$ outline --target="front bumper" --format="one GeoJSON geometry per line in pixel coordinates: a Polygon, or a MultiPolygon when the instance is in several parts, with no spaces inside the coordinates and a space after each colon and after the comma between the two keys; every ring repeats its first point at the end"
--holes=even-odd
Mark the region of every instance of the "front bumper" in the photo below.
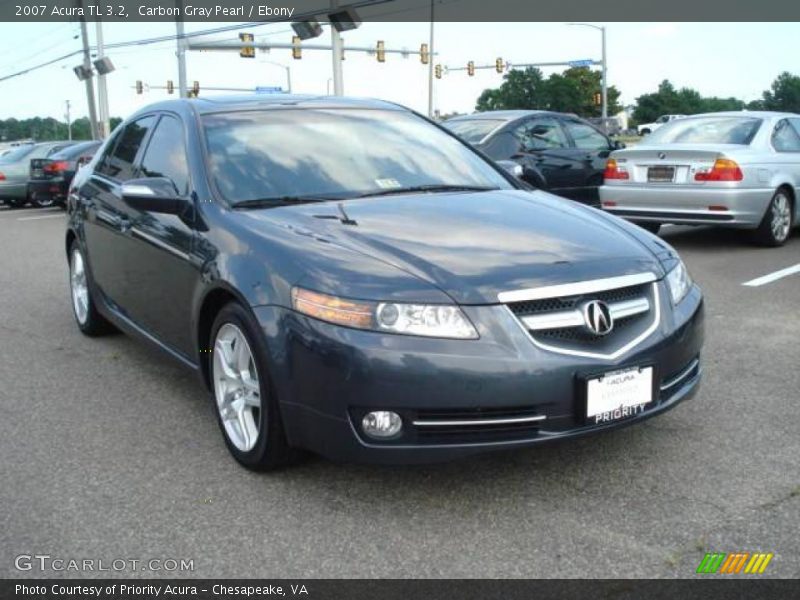
{"type": "Polygon", "coordinates": [[[679,306],[664,312],[657,330],[631,351],[614,360],[568,356],[537,348],[504,306],[464,307],[479,330],[482,339],[467,341],[441,340],[369,332],[339,327],[308,318],[285,308],[257,306],[254,310],[266,336],[272,360],[271,380],[276,391],[289,443],[335,460],[380,463],[418,463],[440,461],[492,450],[521,447],[623,427],[664,412],[696,392],[702,375],[698,360],[703,340],[703,300],[696,286],[679,306]],[[582,400],[585,377],[630,366],[653,365],[655,373],[655,397],[645,410],[625,419],[598,425],[585,422],[582,400]],[[537,415],[545,418],[529,426],[494,430],[448,432],[447,436],[420,430],[410,422],[429,415],[537,415]],[[373,442],[360,431],[360,418],[367,410],[394,410],[404,418],[404,433],[400,438],[386,442],[373,442]]]}
{"type": "Polygon", "coordinates": [[[599,194],[603,210],[620,217],[636,222],[667,223],[701,225],[709,224],[743,228],[755,228],[760,224],[774,191],[770,189],[753,189],[730,187],[670,186],[626,184],[604,185],[600,187],[599,194]],[[725,210],[709,210],[710,206],[727,208],[725,210]]]}

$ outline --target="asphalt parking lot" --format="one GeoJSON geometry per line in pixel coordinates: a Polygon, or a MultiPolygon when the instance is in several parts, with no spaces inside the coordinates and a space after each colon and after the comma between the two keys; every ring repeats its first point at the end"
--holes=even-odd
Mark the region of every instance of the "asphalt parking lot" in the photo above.
{"type": "MultiPolygon", "coordinates": [[[[777,577],[798,577],[800,565],[800,272],[753,288],[742,283],[800,263],[800,232],[779,250],[750,246],[739,232],[670,227],[662,235],[678,249],[707,296],[705,378],[698,396],[660,417],[631,428],[569,442],[438,465],[406,468],[341,465],[314,458],[276,474],[253,474],[239,467],[226,451],[205,393],[195,376],[139,342],[122,335],[99,339],[84,338],[74,324],[69,301],[63,239],[64,215],[57,210],[12,210],[2,205],[0,212],[3,268],[0,272],[0,402],[3,410],[0,420],[0,577],[89,576],[93,573],[17,571],[13,559],[20,554],[45,554],[66,559],[194,559],[194,572],[169,574],[202,577],[691,577],[705,552],[765,551],[776,554],[765,574],[777,577]]],[[[121,576],[160,576],[165,572],[122,572],[121,576]]]]}

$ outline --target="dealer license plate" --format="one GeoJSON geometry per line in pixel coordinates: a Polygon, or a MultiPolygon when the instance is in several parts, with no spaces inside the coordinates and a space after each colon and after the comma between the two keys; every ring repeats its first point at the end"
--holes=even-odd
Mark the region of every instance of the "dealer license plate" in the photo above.
{"type": "Polygon", "coordinates": [[[587,421],[591,424],[600,424],[633,416],[644,411],[646,407],[653,399],[653,367],[640,368],[636,367],[607,373],[602,376],[587,380],[587,421]]]}

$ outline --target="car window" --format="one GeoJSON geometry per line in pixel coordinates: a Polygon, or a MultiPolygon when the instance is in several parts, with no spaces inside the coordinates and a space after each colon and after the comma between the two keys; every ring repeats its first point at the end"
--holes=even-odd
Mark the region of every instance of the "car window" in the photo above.
{"type": "Polygon", "coordinates": [[[314,108],[232,112],[203,115],[203,125],[208,152],[209,170],[218,191],[229,201],[310,195],[336,198],[383,192],[417,186],[449,185],[474,186],[511,189],[508,180],[467,145],[410,112],[399,110],[314,108]]]}
{"type": "Polygon", "coordinates": [[[2,162],[10,163],[18,161],[30,154],[34,150],[34,145],[23,145],[12,149],[7,153],[2,156],[2,162]]]}
{"type": "Polygon", "coordinates": [[[568,143],[566,137],[557,120],[551,117],[542,117],[533,119],[527,121],[512,131],[514,136],[519,141],[524,151],[529,151],[542,150],[567,147],[568,143]]]}
{"type": "Polygon", "coordinates": [[[155,117],[147,116],[132,122],[127,125],[120,135],[114,149],[104,157],[97,170],[103,174],[121,181],[125,181],[133,177],[135,159],[147,134],[155,122],[155,117]]]}
{"type": "Polygon", "coordinates": [[[461,119],[443,122],[442,125],[466,141],[473,144],[478,143],[490,133],[505,122],[504,120],[480,118],[482,119],[461,119]]]}
{"type": "Polygon", "coordinates": [[[775,150],[779,152],[800,152],[800,136],[795,128],[791,125],[787,119],[783,119],[777,123],[772,135],[772,143],[775,150]]]}
{"type": "Polygon", "coordinates": [[[51,155],[52,160],[73,160],[81,156],[88,154],[91,154],[101,145],[97,142],[83,142],[64,148],[51,155]]]}
{"type": "Polygon", "coordinates": [[[187,162],[183,128],[179,120],[171,116],[164,115],[160,120],[151,137],[142,160],[139,174],[144,177],[165,177],[171,180],[179,194],[186,195],[189,191],[189,171],[187,162]]]}
{"type": "Polygon", "coordinates": [[[711,144],[732,144],[749,145],[762,124],[762,119],[748,116],[721,116],[714,117],[678,118],[671,121],[658,129],[648,137],[645,143],[649,145],[661,143],[711,144]]]}
{"type": "Polygon", "coordinates": [[[605,149],[609,149],[610,145],[606,137],[589,125],[576,121],[566,120],[564,123],[577,148],[594,150],[605,149]]]}

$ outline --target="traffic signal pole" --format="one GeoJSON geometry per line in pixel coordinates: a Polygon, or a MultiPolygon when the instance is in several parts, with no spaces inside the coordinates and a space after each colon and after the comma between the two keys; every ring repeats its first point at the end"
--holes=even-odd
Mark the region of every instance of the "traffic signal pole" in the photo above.
{"type": "Polygon", "coordinates": [[[179,10],[178,12],[179,16],[176,20],[176,44],[177,48],[176,53],[178,65],[178,76],[179,98],[188,98],[188,89],[186,67],[186,44],[184,25],[182,18],[183,10],[183,0],[176,0],[176,6],[179,10]]]}
{"type": "MultiPolygon", "coordinates": [[[[344,94],[343,87],[342,52],[342,41],[341,36],[337,28],[332,25],[330,26],[331,34],[331,43],[333,75],[333,81],[334,95],[341,96],[344,94]]],[[[331,0],[330,4],[331,12],[335,12],[338,7],[338,0],[331,0]]]]}
{"type": "MultiPolygon", "coordinates": [[[[86,91],[91,133],[93,141],[99,139],[98,132],[98,127],[94,93],[93,77],[91,76],[92,70],[91,59],[88,40],[88,35],[85,17],[81,16],[80,21],[83,51],[83,65],[85,72],[89,75],[84,79],[86,91]]],[[[82,0],[78,0],[78,5],[82,10],[83,4],[82,0]]]]}
{"type": "Polygon", "coordinates": [[[428,64],[428,116],[432,118],[434,114],[433,103],[433,91],[434,69],[434,64],[433,57],[435,56],[434,43],[434,0],[431,0],[430,21],[429,52],[430,52],[428,64]]]}

